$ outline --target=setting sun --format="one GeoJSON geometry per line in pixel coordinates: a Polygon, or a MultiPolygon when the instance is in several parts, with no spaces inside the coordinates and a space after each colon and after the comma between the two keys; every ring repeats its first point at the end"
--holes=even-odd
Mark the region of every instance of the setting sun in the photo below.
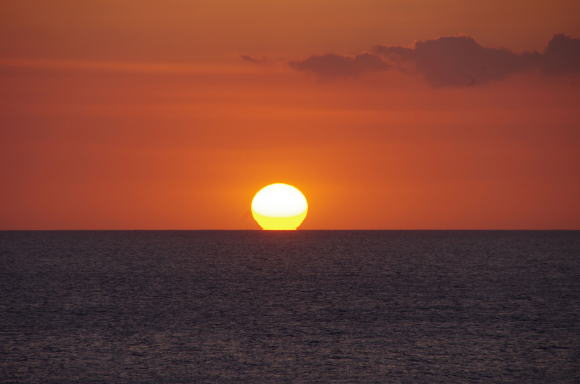
{"type": "Polygon", "coordinates": [[[252,201],[251,208],[253,217],[264,230],[296,230],[306,217],[308,206],[307,200],[302,192],[296,188],[290,185],[281,183],[277,183],[266,186],[257,192],[252,201]]]}

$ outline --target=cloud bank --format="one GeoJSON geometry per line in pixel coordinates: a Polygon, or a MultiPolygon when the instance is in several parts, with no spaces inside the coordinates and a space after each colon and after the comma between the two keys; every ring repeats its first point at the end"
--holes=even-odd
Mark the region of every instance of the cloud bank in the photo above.
{"type": "Polygon", "coordinates": [[[377,45],[371,53],[365,53],[353,57],[331,54],[310,57],[305,60],[290,62],[290,66],[296,70],[313,73],[321,77],[351,77],[370,72],[386,71],[391,69],[420,75],[432,85],[437,87],[448,86],[464,87],[478,85],[501,80],[511,75],[531,70],[538,70],[547,75],[561,75],[580,74],[580,40],[559,33],[551,39],[543,52],[530,52],[518,53],[505,49],[483,47],[472,38],[467,36],[443,37],[431,40],[419,41],[412,47],[377,45]]]}

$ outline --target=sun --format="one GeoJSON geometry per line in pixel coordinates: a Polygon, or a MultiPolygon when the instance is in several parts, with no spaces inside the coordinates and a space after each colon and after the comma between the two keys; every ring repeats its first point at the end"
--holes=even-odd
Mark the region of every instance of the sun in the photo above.
{"type": "Polygon", "coordinates": [[[308,204],[306,198],[302,192],[295,187],[288,184],[280,183],[275,183],[264,187],[257,192],[254,197],[251,204],[252,215],[259,225],[265,230],[296,230],[304,220],[307,214],[308,208],[308,204]]]}

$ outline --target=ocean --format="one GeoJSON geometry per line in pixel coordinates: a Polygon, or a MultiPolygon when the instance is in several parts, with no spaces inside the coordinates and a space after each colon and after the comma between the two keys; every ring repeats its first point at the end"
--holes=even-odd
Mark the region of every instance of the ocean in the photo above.
{"type": "Polygon", "coordinates": [[[298,231],[294,232],[218,231],[0,231],[0,383],[468,383],[580,383],[580,231],[298,231]]]}

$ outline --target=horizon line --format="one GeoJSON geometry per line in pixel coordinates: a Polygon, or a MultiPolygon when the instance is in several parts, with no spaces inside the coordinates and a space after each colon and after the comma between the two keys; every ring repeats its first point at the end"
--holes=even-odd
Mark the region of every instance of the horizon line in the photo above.
{"type": "Polygon", "coordinates": [[[104,228],[96,229],[88,229],[84,228],[78,229],[0,229],[0,232],[74,232],[91,232],[159,232],[224,232],[315,232],[348,231],[352,232],[357,231],[443,231],[503,231],[507,232],[512,231],[580,231],[580,228],[512,228],[508,229],[488,228],[451,228],[447,229],[435,228],[425,228],[407,229],[403,228],[397,229],[345,229],[308,229],[286,230],[241,229],[108,229],[104,228]]]}

